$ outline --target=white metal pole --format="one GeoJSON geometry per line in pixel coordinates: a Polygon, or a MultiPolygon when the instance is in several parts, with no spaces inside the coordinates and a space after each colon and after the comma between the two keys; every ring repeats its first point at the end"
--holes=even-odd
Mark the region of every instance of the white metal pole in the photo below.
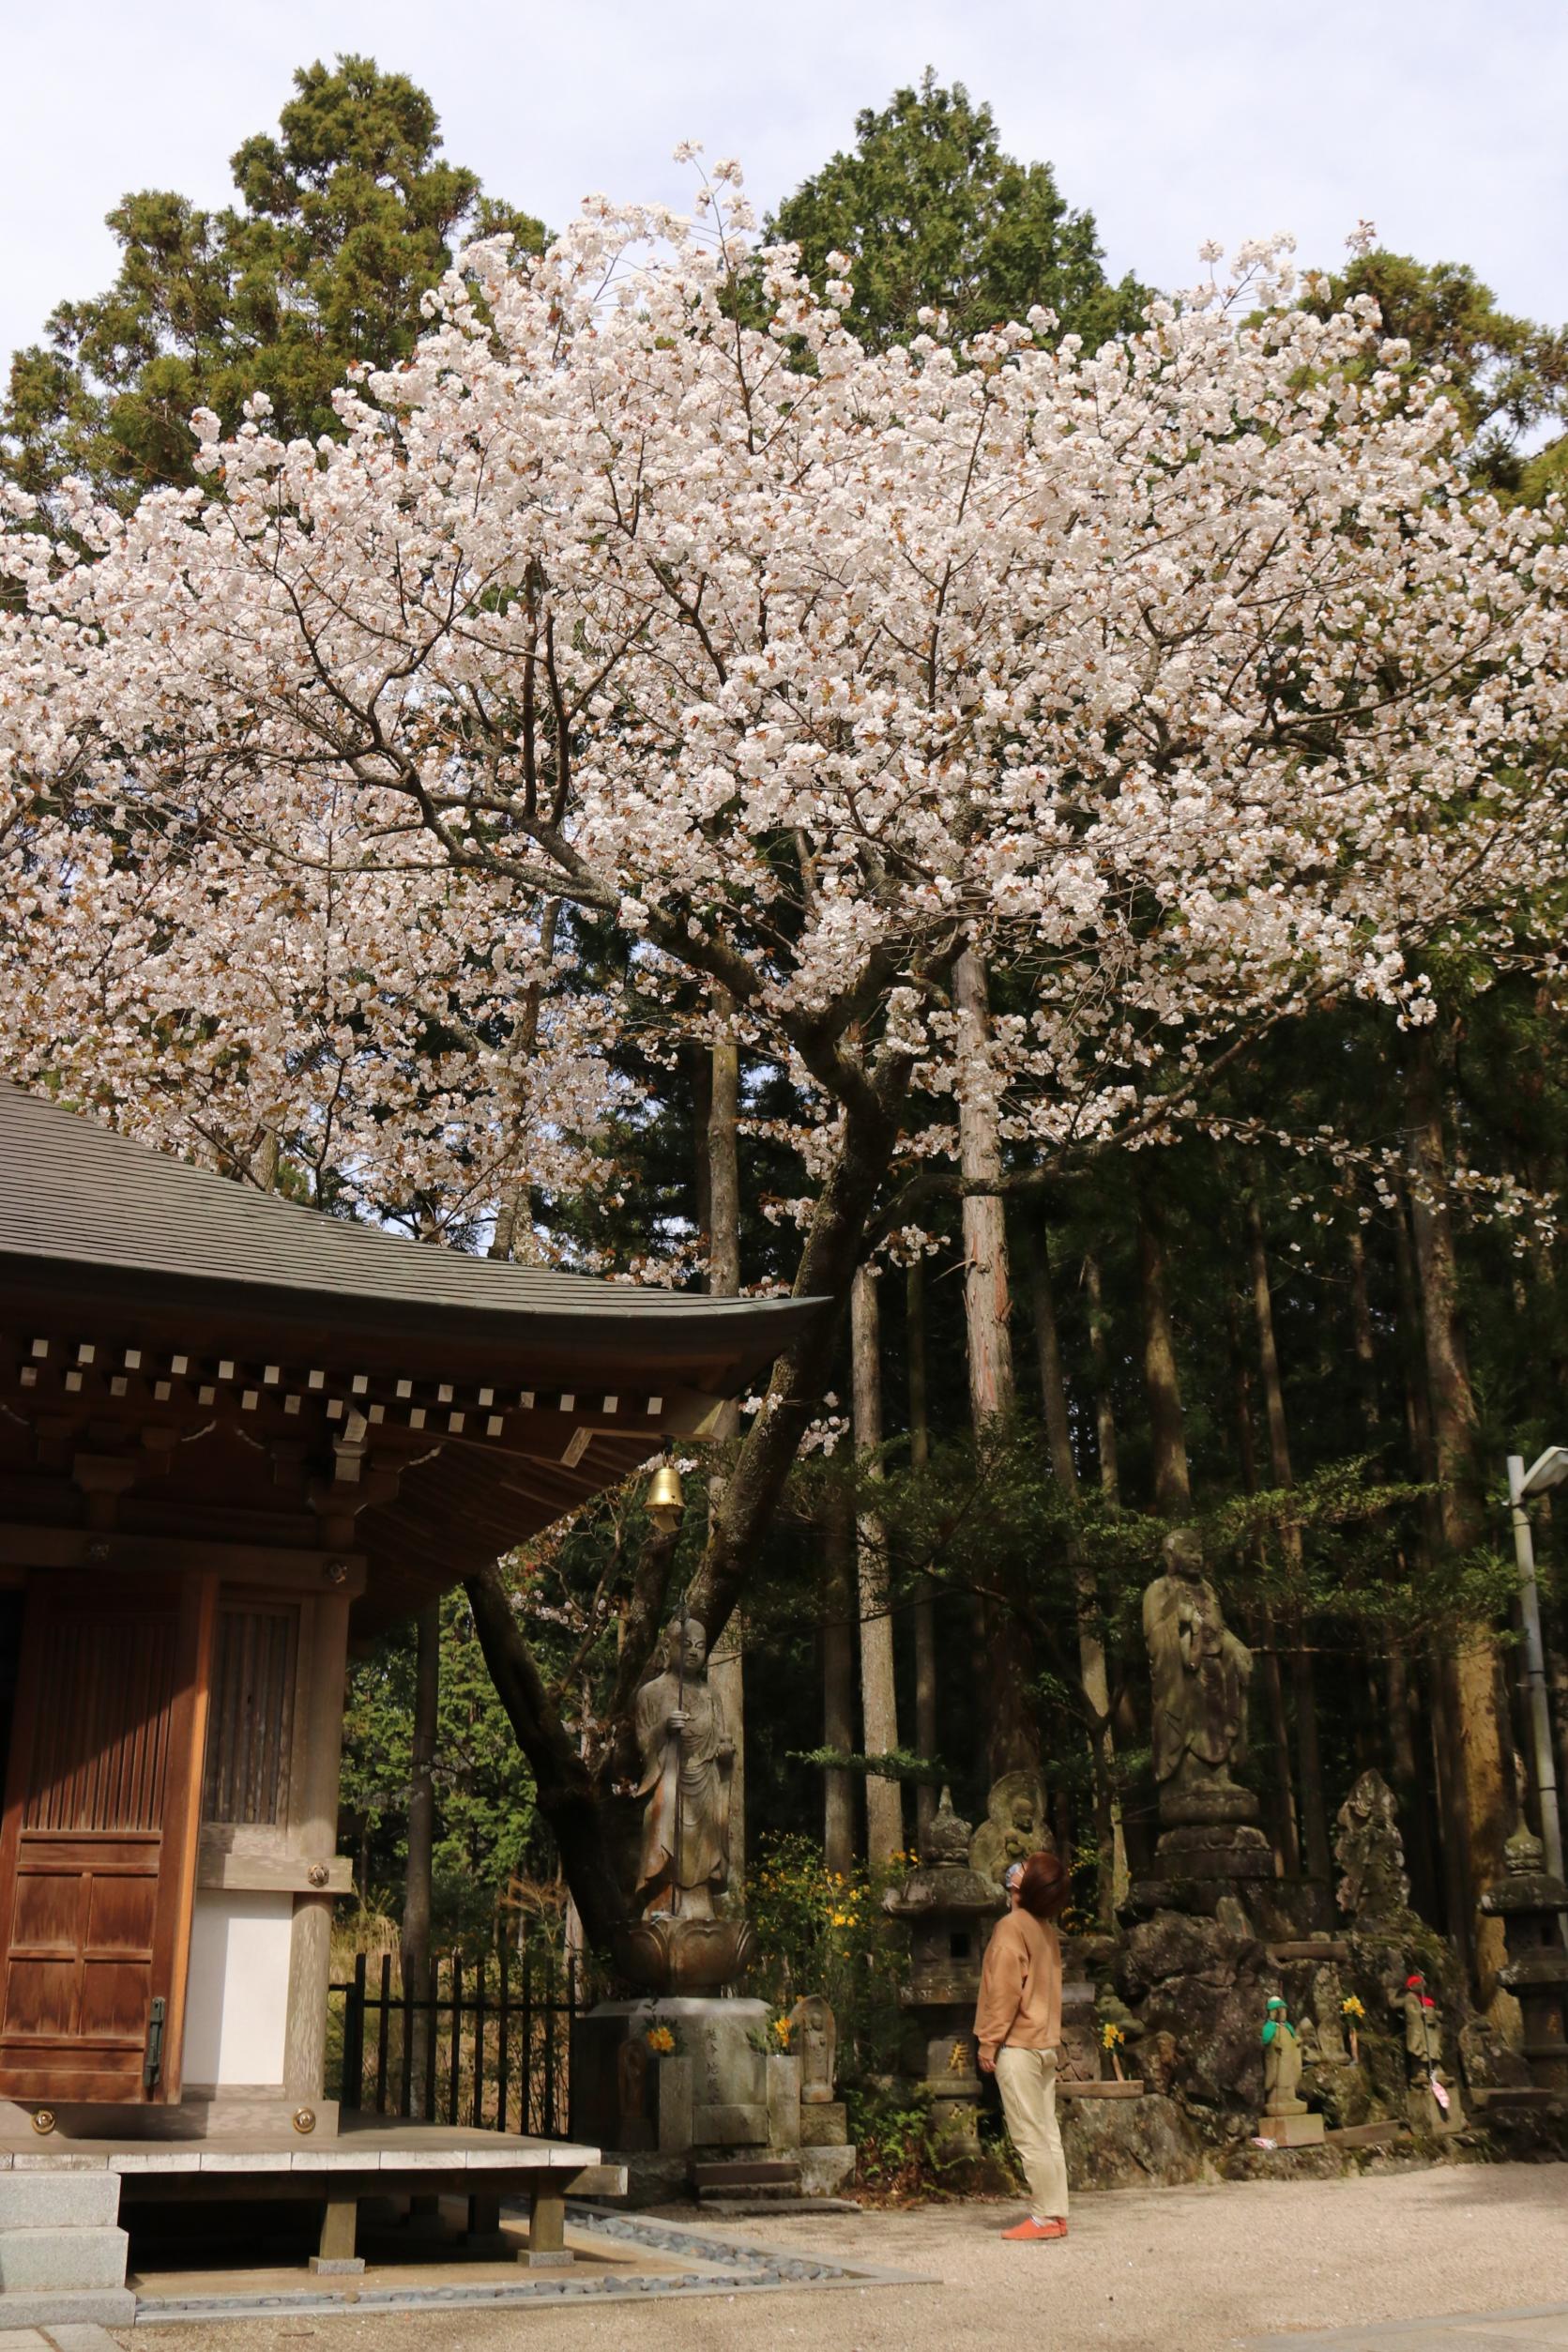
{"type": "Polygon", "coordinates": [[[1525,1465],[1521,1456],[1508,1457],[1510,1500],[1518,1577],[1524,1651],[1525,1682],[1546,1870],[1560,1878],[1563,1875],[1564,1857],[1531,1531],[1524,1495],[1525,1465]]]}

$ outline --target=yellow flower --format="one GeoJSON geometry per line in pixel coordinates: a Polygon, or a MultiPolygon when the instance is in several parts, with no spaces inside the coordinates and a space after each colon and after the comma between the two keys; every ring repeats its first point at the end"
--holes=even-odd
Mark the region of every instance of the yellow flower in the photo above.
{"type": "Polygon", "coordinates": [[[780,2043],[787,2048],[790,2040],[792,2028],[790,2019],[786,2017],[778,2017],[773,2022],[773,2030],[780,2043]]]}
{"type": "Polygon", "coordinates": [[[673,2053],[675,2046],[675,2038],[670,2028],[663,2025],[657,2025],[649,2029],[646,2037],[647,2045],[651,2051],[662,2055],[673,2053]]]}
{"type": "Polygon", "coordinates": [[[1102,2024],[1100,2031],[1101,2045],[1108,2051],[1124,2043],[1124,2035],[1122,2029],[1113,2022],[1107,2021],[1102,2024]]]}
{"type": "Polygon", "coordinates": [[[1345,2016],[1360,2019],[1364,2017],[1364,2008],[1358,1997],[1352,1994],[1345,1997],[1341,2003],[1342,2012],[1345,2016]]]}

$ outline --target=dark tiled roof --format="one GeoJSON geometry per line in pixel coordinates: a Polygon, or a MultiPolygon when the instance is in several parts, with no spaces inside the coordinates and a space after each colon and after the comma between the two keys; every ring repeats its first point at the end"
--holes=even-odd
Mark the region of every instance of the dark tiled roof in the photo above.
{"type": "Polygon", "coordinates": [[[474,1257],[320,1214],[184,1164],[9,1084],[0,1082],[0,1276],[16,1285],[96,1283],[106,1296],[177,1294],[184,1305],[333,1326],[351,1333],[390,1332],[504,1349],[509,1355],[538,1343],[555,1356],[582,1345],[596,1360],[626,1350],[666,1365],[708,1368],[708,1385],[732,1390],[769,1364],[821,1303],[787,1301],[721,1301],[474,1257]]]}

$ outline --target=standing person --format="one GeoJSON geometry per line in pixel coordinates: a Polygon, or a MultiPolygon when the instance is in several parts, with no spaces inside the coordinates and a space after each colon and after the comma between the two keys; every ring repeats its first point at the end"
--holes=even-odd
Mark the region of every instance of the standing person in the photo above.
{"type": "Polygon", "coordinates": [[[1066,2238],[1069,2186],[1056,2109],[1058,2046],[1060,2037],[1062,1970],[1059,1938],[1053,1922],[1066,1903],[1070,1885],[1066,1869],[1056,1855],[1039,1852],[1008,1869],[1004,1882],[1011,1908],[993,1931],[984,1957],[975,2024],[981,2069],[996,2075],[1011,2136],[1024,2169],[1031,2196],[1031,2216],[1001,2234],[1010,2240],[1034,2241],[1066,2238]]]}

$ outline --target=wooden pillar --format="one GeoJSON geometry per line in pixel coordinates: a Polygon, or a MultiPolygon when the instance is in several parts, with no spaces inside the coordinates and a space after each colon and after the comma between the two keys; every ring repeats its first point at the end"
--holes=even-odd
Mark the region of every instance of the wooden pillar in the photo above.
{"type": "MultiPolygon", "coordinates": [[[[350,1601],[346,1592],[324,1594],[312,1606],[308,1671],[298,1698],[305,1713],[302,1767],[290,1801],[291,1844],[304,1862],[329,1866],[336,1850],[339,1786],[350,1601]]],[[[330,1958],[331,1895],[297,1895],[293,1915],[284,2050],[284,2090],[289,2100],[314,2108],[323,2100],[330,1958]]]]}
{"type": "Polygon", "coordinates": [[[354,2274],[363,2271],[365,2264],[356,2253],[358,2207],[356,2195],[329,2196],[325,2204],[317,2254],[310,2259],[309,2268],[314,2273],[334,2275],[354,2274]]]}

